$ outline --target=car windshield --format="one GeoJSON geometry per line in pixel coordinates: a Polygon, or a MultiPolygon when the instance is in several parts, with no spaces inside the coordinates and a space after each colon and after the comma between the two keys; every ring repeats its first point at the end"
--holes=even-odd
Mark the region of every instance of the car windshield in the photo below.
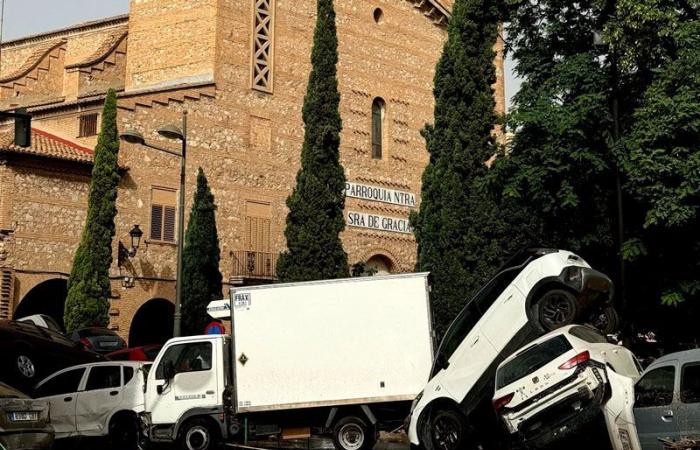
{"type": "Polygon", "coordinates": [[[82,337],[95,337],[104,336],[113,337],[117,336],[116,333],[106,329],[98,328],[87,328],[79,331],[79,335],[82,337]]]}
{"type": "Polygon", "coordinates": [[[441,369],[478,321],[502,292],[530,262],[542,255],[556,251],[552,249],[538,249],[528,248],[516,254],[502,266],[494,277],[490,280],[472,297],[449,327],[442,340],[436,356],[435,364],[432,371],[431,378],[441,369]]]}
{"type": "Polygon", "coordinates": [[[496,378],[496,388],[499,389],[512,383],[534,372],[573,348],[564,335],[559,335],[526,349],[520,353],[514,358],[505,364],[498,370],[496,378]]]}
{"type": "Polygon", "coordinates": [[[28,398],[26,395],[7,385],[3,383],[0,383],[0,399],[11,399],[28,398]]]}

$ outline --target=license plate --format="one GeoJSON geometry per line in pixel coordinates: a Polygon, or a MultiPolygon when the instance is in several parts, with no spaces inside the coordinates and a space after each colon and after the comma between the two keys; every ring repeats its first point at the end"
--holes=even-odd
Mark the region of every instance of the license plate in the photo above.
{"type": "Polygon", "coordinates": [[[116,347],[120,344],[117,342],[103,342],[101,345],[104,347],[116,347]]]}
{"type": "Polygon", "coordinates": [[[15,422],[26,421],[34,421],[38,420],[39,416],[39,412],[12,412],[9,416],[10,420],[15,422]]]}

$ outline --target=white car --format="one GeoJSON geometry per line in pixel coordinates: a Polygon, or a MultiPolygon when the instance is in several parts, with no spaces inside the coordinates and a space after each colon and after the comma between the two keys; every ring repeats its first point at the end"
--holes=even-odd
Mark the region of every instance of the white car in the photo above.
{"type": "Polygon", "coordinates": [[[483,287],[466,305],[447,330],[437,353],[429,382],[414,402],[408,421],[408,434],[411,444],[431,450],[455,450],[468,445],[475,446],[497,423],[491,404],[495,371],[500,362],[520,347],[547,332],[569,324],[603,318],[608,323],[597,324],[603,329],[617,322],[614,311],[609,305],[613,282],[605,275],[592,269],[582,258],[568,251],[549,249],[528,249],[513,257],[496,276],[483,287]],[[476,436],[474,429],[482,434],[476,436]]]}
{"type": "Polygon", "coordinates": [[[150,364],[139,362],[100,362],[70,367],[57,372],[39,383],[35,388],[34,397],[49,401],[51,417],[57,439],[79,436],[108,436],[116,447],[122,449],[134,448],[138,441],[139,425],[138,414],[144,411],[144,384],[150,364]]]}
{"type": "Polygon", "coordinates": [[[550,333],[532,342],[512,355],[500,364],[496,372],[493,405],[510,434],[534,448],[540,448],[579,430],[601,415],[601,408],[609,396],[608,377],[609,371],[634,379],[639,378],[640,366],[632,352],[621,346],[609,343],[605,337],[592,327],[579,325],[570,325],[550,333]]]}

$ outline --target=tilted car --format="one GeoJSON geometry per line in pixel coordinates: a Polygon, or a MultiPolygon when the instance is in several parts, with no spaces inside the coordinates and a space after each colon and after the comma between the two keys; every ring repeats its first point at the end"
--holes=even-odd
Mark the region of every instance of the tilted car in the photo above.
{"type": "Polygon", "coordinates": [[[29,391],[40,380],[46,376],[58,370],[79,364],[106,360],[103,356],[85,349],[83,345],[72,341],[62,334],[30,323],[4,320],[0,322],[0,348],[4,350],[0,354],[0,361],[3,368],[0,372],[0,380],[21,390],[29,391]]]}
{"type": "Polygon", "coordinates": [[[56,332],[60,333],[64,332],[61,327],[54,318],[48,315],[42,314],[37,314],[15,319],[20,322],[24,322],[33,323],[38,326],[49,329],[56,332]]]}
{"type": "Polygon", "coordinates": [[[126,342],[115,332],[105,328],[97,327],[89,327],[73,331],[69,336],[74,342],[80,342],[87,348],[98,353],[104,354],[120,350],[126,348],[126,342]]]}
{"type": "Polygon", "coordinates": [[[578,431],[600,416],[602,406],[609,396],[608,375],[609,370],[634,379],[639,378],[640,366],[632,352],[621,346],[609,343],[605,337],[592,327],[577,325],[571,325],[549,333],[517,351],[500,364],[496,372],[493,406],[510,434],[519,441],[523,441],[531,448],[541,448],[578,431]]]}
{"type": "Polygon", "coordinates": [[[447,330],[437,353],[430,380],[415,402],[408,420],[408,433],[411,444],[433,450],[454,450],[468,446],[475,446],[480,438],[471,431],[498,424],[491,403],[494,387],[495,370],[500,362],[520,347],[547,332],[572,323],[587,322],[604,317],[607,323],[598,325],[604,328],[618,321],[609,303],[613,288],[611,280],[605,275],[592,269],[582,258],[568,251],[549,249],[527,249],[512,258],[466,305],[447,330]]]}
{"type": "Polygon", "coordinates": [[[3,383],[0,383],[0,447],[9,450],[19,449],[28,450],[37,450],[50,449],[54,440],[54,430],[50,423],[49,404],[45,401],[32,399],[23,393],[3,383]]]}
{"type": "Polygon", "coordinates": [[[52,375],[38,384],[34,392],[35,397],[47,401],[51,407],[51,416],[57,439],[81,436],[108,436],[116,448],[123,450],[133,448],[137,445],[139,433],[138,414],[144,410],[144,386],[146,375],[150,365],[138,362],[104,362],[83,365],[67,368],[52,375]]]}

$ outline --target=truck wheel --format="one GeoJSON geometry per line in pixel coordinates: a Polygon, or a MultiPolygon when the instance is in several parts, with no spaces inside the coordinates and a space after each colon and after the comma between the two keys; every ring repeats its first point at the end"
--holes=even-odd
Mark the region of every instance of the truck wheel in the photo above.
{"type": "Polygon", "coordinates": [[[571,293],[565,290],[559,289],[555,289],[546,292],[534,305],[534,316],[542,328],[547,332],[555,330],[563,326],[574,323],[578,315],[578,305],[575,296],[571,293]]]}
{"type": "Polygon", "coordinates": [[[333,437],[334,445],[337,450],[370,450],[376,442],[374,433],[370,433],[369,428],[365,422],[361,418],[354,416],[347,416],[340,419],[334,426],[333,437]]]}
{"type": "Polygon", "coordinates": [[[187,421],[182,427],[179,432],[178,440],[182,450],[210,450],[216,448],[219,439],[218,435],[208,420],[197,418],[187,421]]]}
{"type": "Polygon", "coordinates": [[[430,419],[426,425],[428,427],[425,434],[429,441],[431,450],[463,450],[466,448],[468,432],[464,417],[458,412],[453,409],[449,408],[447,409],[437,409],[432,412],[430,419]]]}

